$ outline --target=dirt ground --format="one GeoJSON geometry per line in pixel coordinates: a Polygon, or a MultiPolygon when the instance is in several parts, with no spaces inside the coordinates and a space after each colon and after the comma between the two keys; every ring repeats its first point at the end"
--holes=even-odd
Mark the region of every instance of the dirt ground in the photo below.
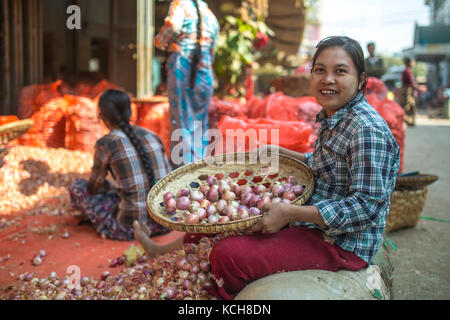
{"type": "MultiPolygon", "coordinates": [[[[393,241],[398,248],[391,255],[395,268],[394,273],[393,292],[395,300],[402,299],[414,300],[423,299],[450,299],[450,275],[448,268],[450,261],[450,223],[421,219],[415,228],[396,230],[386,234],[393,241]]],[[[450,120],[436,119],[429,119],[425,116],[419,114],[416,127],[407,127],[406,132],[404,172],[417,171],[438,175],[440,179],[428,187],[428,193],[425,206],[422,212],[422,217],[432,217],[446,220],[450,220],[450,120]]]]}

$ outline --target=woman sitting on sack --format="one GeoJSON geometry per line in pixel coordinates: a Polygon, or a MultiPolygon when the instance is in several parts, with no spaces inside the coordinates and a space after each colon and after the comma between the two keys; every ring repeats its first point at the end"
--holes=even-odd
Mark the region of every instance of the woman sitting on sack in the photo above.
{"type": "MultiPolygon", "coordinates": [[[[335,271],[342,269],[357,271],[370,264],[380,247],[388,213],[391,193],[394,189],[396,175],[399,168],[399,147],[384,119],[367,101],[363,94],[367,81],[363,52],[358,42],[347,37],[330,37],[321,41],[313,58],[310,82],[312,92],[323,108],[316,118],[321,124],[313,153],[303,154],[280,148],[279,152],[307,163],[315,176],[315,190],[308,202],[302,206],[279,203],[272,203],[263,207],[263,219],[252,228],[253,234],[230,236],[221,240],[215,244],[209,256],[212,272],[216,279],[223,279],[223,286],[215,285],[208,289],[209,293],[221,299],[232,299],[250,282],[281,271],[294,271],[310,269],[335,271]]],[[[168,252],[182,246],[184,242],[190,242],[191,234],[165,245],[158,245],[149,239],[149,233],[135,221],[136,237],[150,256],[168,252]]]]}

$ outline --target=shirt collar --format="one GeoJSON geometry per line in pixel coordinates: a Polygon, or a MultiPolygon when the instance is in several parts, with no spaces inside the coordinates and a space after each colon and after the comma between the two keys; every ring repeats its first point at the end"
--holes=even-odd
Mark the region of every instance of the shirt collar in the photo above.
{"type": "Polygon", "coordinates": [[[114,129],[110,131],[110,134],[122,137],[126,137],[126,134],[122,131],[118,129],[114,129]]]}
{"type": "Polygon", "coordinates": [[[339,123],[341,119],[347,115],[352,107],[356,104],[360,102],[363,97],[362,93],[358,93],[354,98],[343,107],[337,111],[330,117],[328,118],[327,114],[325,109],[323,109],[317,114],[316,118],[316,122],[321,122],[326,121],[329,130],[331,130],[339,123]]]}

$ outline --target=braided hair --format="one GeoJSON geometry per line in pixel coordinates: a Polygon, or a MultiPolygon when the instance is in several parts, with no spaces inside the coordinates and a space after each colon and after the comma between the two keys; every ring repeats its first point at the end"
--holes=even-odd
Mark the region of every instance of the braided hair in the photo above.
{"type": "Polygon", "coordinates": [[[98,103],[102,117],[110,124],[119,127],[127,136],[136,150],[147,176],[151,189],[155,183],[155,179],[152,166],[152,162],[150,158],[129,122],[131,115],[130,98],[125,92],[111,89],[105,91],[101,96],[98,103]]]}
{"type": "Polygon", "coordinates": [[[197,72],[197,67],[200,60],[201,54],[201,47],[200,42],[202,34],[201,30],[202,20],[201,14],[198,2],[198,0],[193,0],[194,4],[196,8],[198,17],[197,24],[197,34],[196,45],[194,51],[191,67],[192,73],[191,71],[190,83],[192,89],[193,87],[194,89],[197,72]]]}

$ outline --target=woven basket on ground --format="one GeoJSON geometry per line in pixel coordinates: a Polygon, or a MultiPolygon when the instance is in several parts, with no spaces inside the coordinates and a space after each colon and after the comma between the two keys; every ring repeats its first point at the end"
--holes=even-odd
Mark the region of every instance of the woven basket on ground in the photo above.
{"type": "Polygon", "coordinates": [[[34,123],[33,120],[29,119],[24,119],[26,120],[13,121],[15,122],[8,123],[0,126],[0,147],[5,146],[9,142],[21,136],[25,133],[32,127],[34,123]]]}
{"type": "Polygon", "coordinates": [[[409,227],[414,227],[418,222],[425,203],[427,192],[427,188],[426,187],[415,190],[394,190],[391,196],[390,209],[386,225],[386,231],[391,231],[402,228],[409,227]]]}
{"type": "Polygon", "coordinates": [[[294,176],[299,184],[304,186],[304,193],[290,203],[302,205],[310,198],[314,189],[314,180],[312,172],[304,163],[286,156],[279,156],[278,170],[274,172],[268,165],[255,160],[250,153],[236,153],[234,154],[226,154],[208,158],[186,165],[172,172],[157,182],[147,195],[147,208],[151,218],[163,226],[179,231],[193,233],[211,234],[229,231],[235,231],[248,229],[261,220],[262,216],[251,217],[246,219],[217,224],[204,224],[190,225],[183,222],[182,216],[183,212],[179,211],[172,215],[167,214],[163,204],[163,195],[167,192],[175,193],[183,188],[197,189],[200,185],[205,183],[206,178],[211,175],[215,175],[218,179],[230,177],[234,181],[241,185],[250,185],[263,184],[267,186],[280,179],[290,176],[294,176]]]}
{"type": "Polygon", "coordinates": [[[405,189],[412,190],[416,190],[427,186],[433,183],[438,180],[438,176],[429,174],[417,174],[419,175],[397,177],[396,182],[395,190],[401,190],[405,189]]]}

